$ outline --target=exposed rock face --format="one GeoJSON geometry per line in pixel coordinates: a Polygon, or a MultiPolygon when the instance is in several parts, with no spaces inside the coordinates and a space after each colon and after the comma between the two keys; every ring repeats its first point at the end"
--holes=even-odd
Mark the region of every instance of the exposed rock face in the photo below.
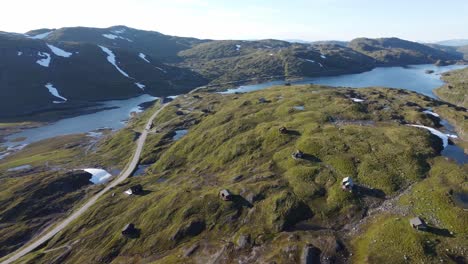
{"type": "Polygon", "coordinates": [[[251,243],[251,240],[250,235],[247,235],[244,234],[240,235],[237,241],[237,246],[238,244],[239,248],[244,248],[248,247],[251,243]]]}

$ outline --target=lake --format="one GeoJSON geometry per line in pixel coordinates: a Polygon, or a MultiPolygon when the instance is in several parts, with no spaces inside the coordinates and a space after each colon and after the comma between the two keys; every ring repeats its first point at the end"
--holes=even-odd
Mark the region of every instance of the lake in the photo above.
{"type": "MultiPolygon", "coordinates": [[[[437,66],[430,64],[412,65],[404,67],[379,67],[370,71],[356,74],[310,78],[306,78],[296,81],[290,82],[293,84],[316,84],[334,86],[340,86],[356,88],[368,87],[373,86],[377,86],[408,89],[435,98],[433,89],[441,86],[445,83],[440,79],[440,74],[449,71],[466,67],[466,65],[437,66]],[[431,74],[425,73],[426,70],[432,70],[435,72],[431,74]]],[[[248,92],[259,90],[275,85],[282,85],[286,81],[272,81],[264,83],[251,85],[244,85],[237,88],[229,89],[223,93],[248,92]]]]}
{"type": "Polygon", "coordinates": [[[131,112],[140,112],[143,110],[138,106],[143,103],[153,101],[158,98],[146,94],[140,96],[124,100],[103,101],[100,108],[114,108],[95,112],[96,113],[87,114],[69,118],[66,118],[44,126],[30,129],[26,129],[18,133],[13,134],[6,137],[7,142],[4,143],[5,146],[12,148],[15,146],[19,146],[32,143],[41,140],[63,135],[81,133],[85,133],[102,128],[119,129],[125,126],[125,122],[130,116],[131,112]],[[12,142],[13,139],[25,137],[25,140],[17,142],[12,142]]]}

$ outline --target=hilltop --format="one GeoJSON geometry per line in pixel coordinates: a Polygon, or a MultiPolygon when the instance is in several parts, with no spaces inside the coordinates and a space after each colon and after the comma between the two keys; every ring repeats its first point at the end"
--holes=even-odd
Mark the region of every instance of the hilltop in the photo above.
{"type": "MultiPolygon", "coordinates": [[[[433,263],[466,257],[466,220],[463,209],[453,204],[451,194],[466,191],[467,168],[441,157],[442,141],[426,130],[405,124],[417,124],[438,128],[440,119],[422,111],[429,109],[445,118],[463,120],[467,113],[462,109],[406,90],[377,88],[353,89],[306,85],[302,86],[276,87],[251,93],[227,95],[203,93],[180,96],[168,105],[154,122],[154,126],[142,155],[142,163],[148,166],[142,175],[131,178],[108,193],[87,213],[37,251],[26,256],[25,263],[46,263],[57,261],[64,263],[121,262],[183,263],[210,262],[220,263],[243,261],[247,263],[274,261],[278,263],[298,262],[305,252],[324,263],[377,263],[404,263],[409,259],[415,262],[433,263]],[[433,229],[429,232],[418,232],[410,227],[407,220],[416,215],[423,217],[433,229]],[[340,189],[341,179],[351,176],[360,187],[357,193],[344,192],[340,189]],[[120,232],[127,223],[134,223],[137,231],[134,237],[124,237],[120,232]],[[126,196],[123,191],[140,183],[145,191],[140,195],[126,196]],[[221,189],[228,189],[233,195],[232,201],[224,201],[217,195],[221,189]],[[295,160],[290,155],[298,149],[304,152],[304,158],[295,160]],[[189,130],[182,138],[174,140],[175,131],[189,130]],[[279,133],[282,126],[287,127],[287,133],[279,133]]],[[[27,163],[42,168],[45,159],[57,170],[42,180],[42,184],[52,183],[77,166],[94,166],[98,164],[109,170],[123,168],[133,148],[132,143],[144,119],[160,106],[156,105],[130,123],[128,128],[109,135],[92,148],[86,142],[80,141],[67,147],[47,146],[59,142],[51,141],[40,148],[31,146],[0,161],[3,183],[20,189],[22,179],[28,179],[33,189],[38,175],[25,173],[21,178],[14,172],[3,173],[9,168],[27,163]]],[[[67,212],[60,203],[54,203],[56,211],[42,210],[40,215],[20,214],[37,195],[25,196],[13,207],[4,209],[1,215],[10,215],[9,226],[2,236],[2,252],[10,251],[21,243],[21,233],[31,236],[34,223],[57,212],[67,212]]],[[[70,203],[78,204],[73,195],[95,192],[100,186],[83,186],[66,194],[70,203]]],[[[0,198],[16,199],[21,193],[11,188],[0,193],[0,198]]],[[[40,198],[38,206],[48,204],[55,191],[51,190],[40,198]]]]}

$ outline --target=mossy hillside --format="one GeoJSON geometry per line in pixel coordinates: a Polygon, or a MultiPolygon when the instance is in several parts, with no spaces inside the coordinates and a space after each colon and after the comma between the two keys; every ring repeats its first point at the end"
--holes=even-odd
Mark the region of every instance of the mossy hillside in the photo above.
{"type": "MultiPolygon", "coordinates": [[[[162,123],[160,135],[155,134],[142,159],[147,161],[157,159],[149,168],[146,175],[132,178],[105,196],[88,212],[50,242],[45,248],[53,248],[79,239],[68,258],[68,262],[127,261],[134,258],[149,262],[164,258],[172,260],[186,248],[200,242],[202,247],[195,257],[205,258],[242,234],[248,234],[257,245],[269,245],[286,230],[294,227],[297,222],[311,218],[336,228],[342,225],[337,219],[345,219],[350,212],[358,212],[369,206],[366,199],[360,199],[340,189],[341,178],[352,176],[359,184],[379,190],[390,196],[427,177],[431,158],[436,156],[441,147],[441,140],[424,130],[399,124],[407,121],[436,127],[436,122],[421,112],[422,108],[435,106],[436,102],[418,94],[401,90],[377,88],[355,90],[351,89],[337,89],[309,85],[305,86],[278,87],[241,95],[199,94],[199,99],[190,96],[180,97],[164,109],[155,125],[155,129],[162,123]],[[189,133],[174,143],[161,142],[169,130],[188,125],[189,133]],[[138,239],[128,239],[121,236],[120,229],[131,221],[141,231],[138,239]],[[147,192],[142,196],[124,196],[123,191],[133,184],[142,184],[147,192]],[[218,191],[227,188],[235,195],[233,202],[225,202],[218,198],[218,191]],[[291,153],[300,148],[307,156],[302,160],[292,160],[291,153]],[[147,159],[158,143],[164,144],[160,154],[147,159]],[[214,104],[209,113],[196,114],[196,109],[205,109],[210,101],[214,104]],[[181,116],[176,114],[177,109],[193,109],[192,113],[181,116]],[[291,132],[283,136],[277,129],[284,124],[291,132]],[[363,103],[354,102],[349,97],[365,98],[363,103]],[[293,109],[298,105],[304,105],[304,111],[293,109]],[[258,102],[262,96],[268,103],[258,102]]],[[[43,253],[35,262],[46,262],[58,255],[54,253],[43,253]]],[[[306,243],[299,237],[299,243],[306,243]]],[[[273,255],[283,253],[274,251],[273,255]]]]}
{"type": "Polygon", "coordinates": [[[11,155],[0,161],[1,183],[4,188],[0,192],[0,205],[2,232],[1,255],[11,252],[51,223],[56,221],[78,204],[86,200],[89,194],[98,190],[103,187],[89,183],[83,184],[79,179],[69,174],[72,170],[92,167],[103,168],[114,174],[123,169],[126,165],[134,150],[134,141],[143,127],[145,120],[160,106],[156,104],[148,112],[134,117],[125,128],[115,132],[104,130],[100,132],[104,134],[101,139],[96,139],[83,134],[66,136],[43,140],[29,145],[21,151],[11,155]],[[23,165],[31,165],[30,169],[9,172],[8,169],[23,165]],[[77,188],[63,192],[53,186],[68,186],[71,185],[77,188]]]}
{"type": "Polygon", "coordinates": [[[353,262],[360,263],[387,263],[389,259],[394,263],[441,263],[459,263],[460,259],[466,258],[468,223],[463,209],[456,206],[451,199],[450,191],[467,191],[468,166],[460,167],[439,156],[434,160],[427,179],[415,184],[411,190],[396,201],[396,206],[405,214],[386,214],[378,216],[374,219],[364,228],[364,232],[353,240],[353,262]],[[421,216],[432,229],[427,232],[414,230],[409,224],[409,219],[415,216],[421,216]]]}

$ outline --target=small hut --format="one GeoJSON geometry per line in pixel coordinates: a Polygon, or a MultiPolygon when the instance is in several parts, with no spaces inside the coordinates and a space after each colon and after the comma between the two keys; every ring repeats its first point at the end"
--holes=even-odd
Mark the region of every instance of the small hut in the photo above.
{"type": "Polygon", "coordinates": [[[292,156],[294,159],[302,159],[304,157],[304,153],[302,151],[298,150],[295,150],[297,151],[293,153],[292,156]]]}
{"type": "Polygon", "coordinates": [[[287,134],[288,132],[287,128],[283,126],[279,128],[279,132],[282,134],[287,134]]]}
{"type": "Polygon", "coordinates": [[[232,197],[230,192],[228,190],[224,189],[220,191],[219,194],[220,198],[224,200],[225,201],[230,201],[232,197]]]}
{"type": "Polygon", "coordinates": [[[348,177],[347,177],[342,180],[342,186],[341,186],[343,190],[348,191],[350,191],[350,193],[353,189],[354,184],[352,178],[348,177]]]}
{"type": "Polygon", "coordinates": [[[136,230],[134,224],[132,223],[128,223],[130,224],[125,225],[121,232],[122,234],[122,235],[126,236],[130,236],[134,234],[136,230]]]}
{"type": "Polygon", "coordinates": [[[419,217],[415,217],[410,219],[410,224],[414,229],[421,230],[427,230],[427,226],[425,222],[419,217]]]}
{"type": "Polygon", "coordinates": [[[141,185],[139,184],[132,186],[127,190],[125,192],[126,194],[131,195],[137,195],[142,193],[143,191],[143,189],[141,185]]]}

